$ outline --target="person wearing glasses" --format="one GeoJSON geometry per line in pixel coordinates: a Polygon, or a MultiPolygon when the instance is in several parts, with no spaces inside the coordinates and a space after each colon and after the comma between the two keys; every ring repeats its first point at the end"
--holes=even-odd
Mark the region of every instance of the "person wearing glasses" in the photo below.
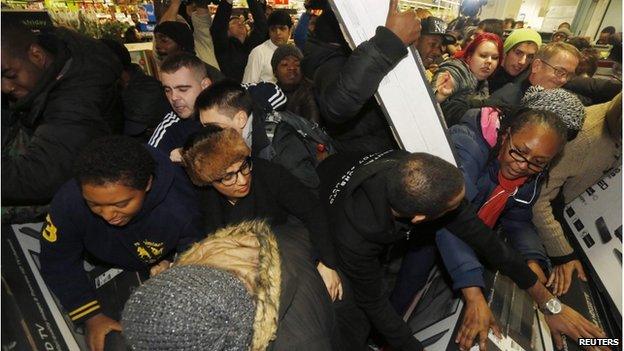
{"type": "Polygon", "coordinates": [[[198,132],[189,138],[182,152],[183,164],[192,182],[200,188],[200,198],[204,221],[204,233],[211,233],[220,228],[248,220],[265,219],[272,226],[290,222],[293,218],[299,220],[308,231],[315,254],[312,258],[326,286],[332,300],[342,299],[342,283],[336,271],[336,254],[330,234],[327,218],[317,198],[287,170],[280,165],[255,157],[239,132],[235,129],[208,123],[198,132]]]}
{"type": "MultiPolygon", "coordinates": [[[[486,225],[507,238],[513,248],[523,256],[529,267],[543,284],[550,286],[553,279],[547,278],[551,268],[551,261],[532,222],[532,207],[538,200],[541,185],[547,177],[549,166],[560,153],[568,140],[572,139],[582,127],[585,117],[584,107],[574,95],[562,89],[546,89],[531,87],[522,101],[523,107],[516,116],[503,119],[497,128],[488,127],[482,115],[475,115],[470,119],[463,119],[461,123],[450,128],[450,138],[455,148],[459,167],[464,176],[467,198],[478,209],[477,215],[486,225]]],[[[473,250],[444,228],[436,234],[436,241],[445,265],[453,280],[453,288],[460,290],[466,303],[463,326],[465,330],[474,330],[471,320],[488,321],[490,313],[487,309],[487,302],[481,289],[485,287],[483,276],[483,268],[473,250]]]]}
{"type": "Polygon", "coordinates": [[[493,105],[518,106],[528,88],[532,86],[539,86],[546,89],[551,89],[560,88],[575,77],[576,70],[581,60],[581,54],[577,48],[567,43],[561,42],[556,42],[544,45],[538,50],[529,69],[517,77],[515,81],[507,84],[492,93],[486,105],[493,105]]]}

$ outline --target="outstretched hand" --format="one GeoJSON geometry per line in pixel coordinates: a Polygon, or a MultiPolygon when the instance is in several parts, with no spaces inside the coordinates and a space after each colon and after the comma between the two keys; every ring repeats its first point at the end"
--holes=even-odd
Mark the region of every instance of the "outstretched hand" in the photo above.
{"type": "Polygon", "coordinates": [[[399,0],[390,0],[390,4],[385,26],[387,28],[400,38],[403,43],[408,46],[419,40],[421,31],[421,26],[420,19],[417,18],[416,13],[412,10],[401,12],[398,10],[399,0]]]}
{"type": "Polygon", "coordinates": [[[471,287],[462,289],[465,299],[464,314],[461,326],[455,340],[458,345],[460,350],[467,351],[473,346],[475,337],[478,337],[479,349],[485,351],[487,347],[487,341],[490,328],[498,338],[502,337],[500,329],[479,287],[471,287]]]}
{"type": "MultiPolygon", "coordinates": [[[[576,341],[580,338],[605,338],[606,336],[602,330],[594,324],[590,322],[573,309],[563,304],[562,305],[562,311],[555,315],[545,315],[545,319],[555,342],[555,345],[560,351],[563,347],[563,340],[562,335],[566,335],[576,341]]],[[[609,347],[597,347],[598,350],[609,350],[609,347]]]]}
{"type": "Polygon", "coordinates": [[[108,333],[112,331],[117,331],[121,332],[122,330],[121,324],[117,321],[101,313],[89,318],[86,322],[88,348],[92,351],[104,351],[105,338],[108,333]]]}
{"type": "Polygon", "coordinates": [[[440,73],[437,77],[435,83],[436,99],[440,104],[447,99],[453,92],[455,88],[455,82],[450,73],[446,71],[440,73]]]}
{"type": "Polygon", "coordinates": [[[322,262],[318,262],[317,269],[327,289],[332,301],[342,300],[343,292],[342,283],[340,278],[336,271],[326,266],[322,262]]]}
{"type": "Polygon", "coordinates": [[[572,281],[574,271],[577,271],[577,277],[583,281],[588,281],[582,265],[579,260],[573,260],[563,264],[555,266],[549,280],[546,285],[547,287],[551,288],[552,292],[557,296],[563,295],[568,291],[572,281]]]}

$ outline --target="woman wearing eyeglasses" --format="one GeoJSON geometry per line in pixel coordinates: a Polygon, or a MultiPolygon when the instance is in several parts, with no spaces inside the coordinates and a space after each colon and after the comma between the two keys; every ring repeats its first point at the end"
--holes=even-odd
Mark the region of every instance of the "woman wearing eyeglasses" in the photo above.
{"type": "Polygon", "coordinates": [[[285,224],[291,216],[301,221],[308,231],[317,262],[317,268],[333,301],[342,298],[342,284],[334,268],[336,264],[336,255],[329,231],[327,219],[319,202],[313,194],[282,166],[260,159],[252,158],[250,150],[238,132],[230,128],[222,128],[213,124],[208,124],[199,132],[192,136],[183,149],[183,163],[190,178],[195,185],[202,187],[201,194],[205,233],[211,233],[228,225],[256,219],[266,219],[270,225],[285,224]]]}
{"type": "MultiPolygon", "coordinates": [[[[541,183],[546,177],[549,165],[561,151],[567,140],[568,128],[557,114],[543,110],[525,109],[515,117],[504,119],[494,138],[487,133],[481,122],[481,118],[463,119],[461,124],[450,128],[451,140],[455,147],[459,167],[464,175],[466,187],[466,198],[474,205],[478,216],[485,224],[506,236],[509,242],[525,259],[529,266],[543,283],[547,283],[546,273],[550,268],[550,262],[540,239],[532,223],[532,207],[538,198],[541,183]]],[[[460,289],[466,303],[464,323],[465,335],[478,328],[469,321],[481,320],[489,324],[495,323],[481,289],[484,288],[483,269],[474,252],[464,243],[445,230],[437,232],[436,241],[444,262],[452,277],[454,289],[460,289]]]]}

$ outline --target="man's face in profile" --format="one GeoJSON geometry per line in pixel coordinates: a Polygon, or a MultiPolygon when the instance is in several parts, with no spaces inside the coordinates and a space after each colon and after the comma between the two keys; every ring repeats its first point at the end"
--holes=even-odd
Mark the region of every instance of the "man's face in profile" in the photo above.
{"type": "Polygon", "coordinates": [[[1,63],[2,74],[1,85],[2,92],[8,95],[11,100],[16,100],[24,98],[33,91],[44,72],[42,61],[37,50],[43,50],[39,48],[33,48],[33,44],[24,55],[15,55],[13,49],[3,47],[1,55],[2,62],[1,63]]]}

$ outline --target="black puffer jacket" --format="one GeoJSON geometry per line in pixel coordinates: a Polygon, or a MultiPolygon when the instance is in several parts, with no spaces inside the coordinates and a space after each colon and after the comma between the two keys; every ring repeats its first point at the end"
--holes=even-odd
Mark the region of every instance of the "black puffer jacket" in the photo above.
{"type": "Polygon", "coordinates": [[[616,95],[622,91],[622,83],[614,80],[589,77],[576,77],[565,84],[563,88],[570,91],[575,94],[576,94],[585,106],[589,106],[595,104],[603,103],[611,101],[616,95]]]}
{"type": "Polygon", "coordinates": [[[96,138],[121,129],[121,115],[116,82],[121,75],[121,64],[104,44],[69,30],[59,28],[41,38],[41,44],[55,54],[54,60],[30,94],[17,102],[12,107],[17,119],[10,127],[2,146],[2,206],[43,204],[48,203],[61,185],[70,178],[73,160],[85,144],[96,138]]]}
{"type": "Polygon", "coordinates": [[[306,351],[325,351],[338,350],[339,344],[334,313],[331,301],[324,284],[314,265],[310,263],[310,258],[314,250],[308,239],[308,234],[304,228],[298,225],[286,224],[273,228],[280,248],[282,278],[278,324],[276,339],[268,346],[267,351],[291,350],[306,351]]]}
{"type": "Polygon", "coordinates": [[[384,115],[374,98],[381,81],[400,60],[407,55],[407,49],[400,39],[388,29],[380,26],[372,38],[360,44],[351,54],[343,47],[325,43],[311,36],[306,43],[303,65],[305,74],[312,74],[315,87],[315,94],[320,110],[322,123],[335,140],[338,152],[375,152],[396,146],[384,115]]]}

